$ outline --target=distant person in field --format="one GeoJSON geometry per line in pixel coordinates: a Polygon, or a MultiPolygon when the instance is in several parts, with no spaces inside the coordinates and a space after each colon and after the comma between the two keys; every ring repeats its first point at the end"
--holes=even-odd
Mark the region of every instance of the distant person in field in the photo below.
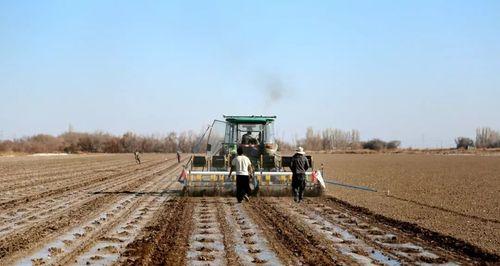
{"type": "Polygon", "coordinates": [[[301,202],[303,198],[303,193],[305,189],[306,185],[306,172],[310,166],[304,151],[303,147],[298,147],[295,154],[293,156],[291,161],[290,168],[293,174],[292,177],[292,187],[294,199],[295,202],[301,202]]]}
{"type": "Polygon", "coordinates": [[[139,151],[136,150],[134,153],[135,160],[137,164],[141,164],[140,155],[139,151]]]}
{"type": "Polygon", "coordinates": [[[179,151],[177,151],[176,154],[178,162],[179,164],[181,161],[181,156],[179,151]]]}
{"type": "Polygon", "coordinates": [[[250,183],[250,176],[253,175],[253,168],[251,162],[249,158],[243,154],[243,148],[238,146],[237,151],[237,156],[232,160],[231,164],[231,168],[229,174],[229,178],[234,170],[236,174],[236,188],[237,186],[236,195],[237,200],[240,204],[243,199],[249,201],[249,196],[251,192],[250,186],[249,181],[250,183]]]}

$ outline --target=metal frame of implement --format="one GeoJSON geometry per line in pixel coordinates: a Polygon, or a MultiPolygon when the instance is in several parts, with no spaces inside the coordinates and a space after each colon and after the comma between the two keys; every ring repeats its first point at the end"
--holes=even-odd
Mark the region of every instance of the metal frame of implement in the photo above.
{"type": "MultiPolygon", "coordinates": [[[[236,188],[236,176],[234,173],[230,178],[228,177],[229,171],[189,171],[186,180],[186,189],[185,193],[192,196],[208,196],[212,195],[217,196],[230,195],[234,195],[236,188]]],[[[267,195],[278,196],[291,196],[292,194],[291,186],[292,180],[292,172],[255,172],[253,178],[254,190],[254,194],[265,196],[267,195]]],[[[307,196],[317,196],[321,194],[322,190],[319,184],[312,182],[311,178],[312,172],[306,172],[306,188],[304,194],[307,196]]]]}

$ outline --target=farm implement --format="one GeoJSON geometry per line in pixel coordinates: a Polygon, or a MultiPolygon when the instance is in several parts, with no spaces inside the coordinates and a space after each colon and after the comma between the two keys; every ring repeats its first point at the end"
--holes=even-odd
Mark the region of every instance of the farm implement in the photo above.
{"type": "MultiPolygon", "coordinates": [[[[277,116],[224,116],[224,121],[216,120],[210,125],[206,131],[206,153],[192,156],[181,176],[184,186],[184,194],[190,196],[227,196],[234,195],[236,188],[236,178],[234,174],[229,177],[229,171],[232,158],[236,155],[237,148],[242,147],[244,153],[251,161],[255,171],[251,181],[253,188],[253,194],[263,196],[291,196],[292,172],[286,171],[290,165],[292,156],[281,156],[278,150],[278,146],[274,137],[274,123],[277,116]]],[[[306,174],[306,183],[305,196],[320,196],[324,190],[318,180],[322,172],[314,170],[313,158],[307,155],[311,168],[306,174]]],[[[205,142],[204,136],[201,141],[205,142]]]]}

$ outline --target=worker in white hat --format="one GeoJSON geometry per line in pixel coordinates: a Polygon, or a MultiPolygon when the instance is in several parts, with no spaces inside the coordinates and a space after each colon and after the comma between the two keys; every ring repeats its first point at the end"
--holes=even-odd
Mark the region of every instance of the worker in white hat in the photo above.
{"type": "Polygon", "coordinates": [[[298,147],[295,154],[293,156],[291,161],[290,168],[293,174],[292,177],[292,188],[294,199],[294,201],[298,203],[298,202],[302,201],[303,197],[303,193],[306,185],[306,170],[310,167],[309,162],[302,147],[298,147]]]}

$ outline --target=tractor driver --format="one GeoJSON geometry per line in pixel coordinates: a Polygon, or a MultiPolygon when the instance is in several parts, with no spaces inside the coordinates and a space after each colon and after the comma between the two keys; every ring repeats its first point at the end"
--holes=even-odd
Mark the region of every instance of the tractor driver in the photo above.
{"type": "Polygon", "coordinates": [[[241,144],[251,144],[255,141],[251,134],[253,132],[249,131],[247,133],[242,136],[242,140],[241,144]]]}

